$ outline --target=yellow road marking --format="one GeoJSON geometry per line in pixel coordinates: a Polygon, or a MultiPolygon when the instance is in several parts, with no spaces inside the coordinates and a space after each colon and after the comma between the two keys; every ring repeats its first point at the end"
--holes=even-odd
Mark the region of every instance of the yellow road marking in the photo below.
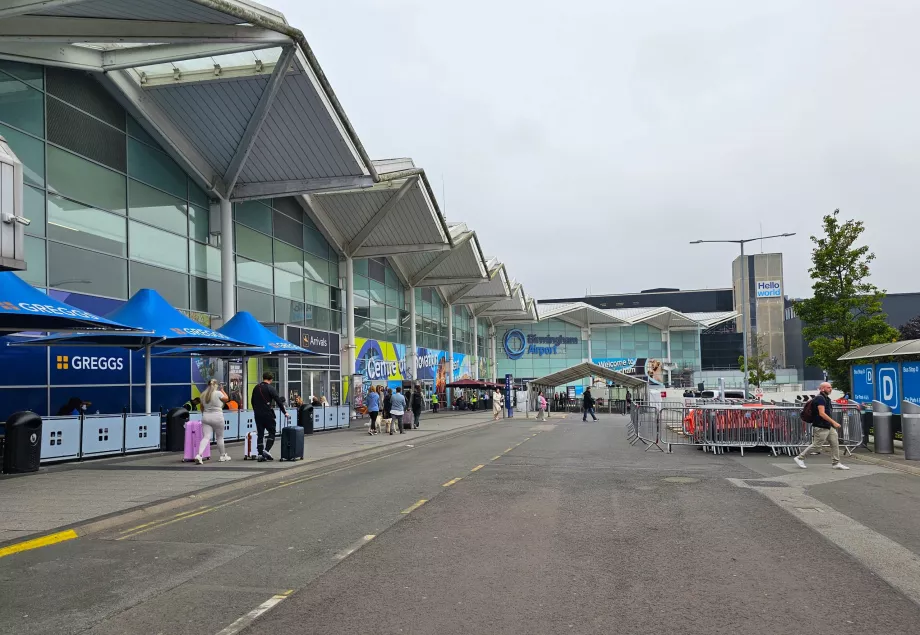
{"type": "Polygon", "coordinates": [[[462,480],[462,477],[457,477],[443,484],[442,487],[448,487],[462,480]]]}
{"type": "Polygon", "coordinates": [[[471,469],[471,472],[475,472],[483,468],[485,466],[482,464],[480,464],[471,469]]]}
{"type": "Polygon", "coordinates": [[[408,514],[415,510],[419,508],[423,505],[429,501],[426,499],[421,499],[415,503],[411,506],[401,512],[403,514],[408,514]]]}
{"type": "Polygon", "coordinates": [[[504,453],[507,453],[513,450],[515,446],[514,447],[510,447],[505,450],[504,453]]]}
{"type": "MultiPolygon", "coordinates": [[[[131,533],[144,528],[155,524],[160,521],[152,521],[147,523],[121,531],[119,534],[124,534],[131,533]]],[[[206,508],[206,506],[201,507],[174,515],[173,518],[182,518],[194,513],[194,512],[202,510],[206,508]]]]}
{"type": "Polygon", "coordinates": [[[11,545],[0,549],[0,558],[15,554],[21,552],[35,549],[78,538],[76,531],[70,529],[64,531],[51,534],[11,545]]]}
{"type": "Polygon", "coordinates": [[[497,455],[497,456],[492,457],[491,461],[493,461],[497,460],[501,458],[501,455],[497,455]]]}

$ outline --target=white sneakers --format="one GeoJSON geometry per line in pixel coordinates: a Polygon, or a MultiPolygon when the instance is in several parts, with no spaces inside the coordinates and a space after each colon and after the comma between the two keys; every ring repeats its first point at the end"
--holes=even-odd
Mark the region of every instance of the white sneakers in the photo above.
{"type": "Polygon", "coordinates": [[[849,470],[850,468],[838,462],[838,463],[832,465],[832,469],[845,470],[849,470]]]}
{"type": "Polygon", "coordinates": [[[794,457],[794,461],[800,468],[805,469],[807,468],[805,461],[798,457],[794,457]]]}
{"type": "Polygon", "coordinates": [[[199,465],[203,465],[203,459],[201,455],[199,454],[197,454],[194,459],[195,463],[199,465]]]}
{"type": "MultiPolygon", "coordinates": [[[[793,459],[797,466],[803,469],[807,468],[805,461],[798,457],[794,457],[793,459]]],[[[851,469],[839,462],[831,465],[832,469],[845,470],[851,469]]]]}
{"type": "Polygon", "coordinates": [[[231,456],[227,454],[224,454],[219,457],[218,461],[221,462],[231,461],[231,456]]]}

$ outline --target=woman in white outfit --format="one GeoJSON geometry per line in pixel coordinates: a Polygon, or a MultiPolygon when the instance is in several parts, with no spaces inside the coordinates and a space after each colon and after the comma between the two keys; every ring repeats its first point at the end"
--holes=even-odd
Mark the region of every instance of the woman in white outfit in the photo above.
{"type": "Polygon", "coordinates": [[[221,389],[216,379],[211,379],[205,391],[201,394],[202,420],[202,439],[200,443],[199,451],[195,458],[196,464],[203,464],[202,455],[209,443],[213,432],[216,440],[220,462],[229,461],[231,457],[225,452],[224,437],[224,420],[222,412],[224,403],[229,401],[229,397],[221,389]]]}

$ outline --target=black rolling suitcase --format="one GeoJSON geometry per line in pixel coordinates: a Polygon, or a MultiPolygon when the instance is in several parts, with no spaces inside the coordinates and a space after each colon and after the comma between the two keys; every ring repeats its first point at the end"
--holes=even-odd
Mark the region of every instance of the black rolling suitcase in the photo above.
{"type": "Polygon", "coordinates": [[[304,428],[300,426],[290,426],[281,429],[281,461],[303,460],[304,456],[304,450],[305,446],[304,439],[304,428]]]}

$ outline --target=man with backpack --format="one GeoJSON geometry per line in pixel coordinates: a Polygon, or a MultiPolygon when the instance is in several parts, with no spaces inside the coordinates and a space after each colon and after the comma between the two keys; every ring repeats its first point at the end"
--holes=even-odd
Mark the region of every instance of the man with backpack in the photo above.
{"type": "Polygon", "coordinates": [[[595,400],[591,394],[590,388],[587,388],[584,393],[583,398],[583,421],[587,421],[587,416],[590,414],[594,422],[598,420],[595,414],[595,400]]]}
{"type": "Polygon", "coordinates": [[[811,444],[797,456],[793,459],[800,468],[807,468],[803,458],[813,449],[819,450],[826,443],[830,443],[833,469],[848,470],[848,467],[840,463],[838,430],[842,427],[830,416],[832,405],[831,395],[832,388],[830,383],[824,382],[819,387],[819,394],[804,405],[801,414],[802,420],[807,423],[811,423],[813,439],[811,444]]]}

